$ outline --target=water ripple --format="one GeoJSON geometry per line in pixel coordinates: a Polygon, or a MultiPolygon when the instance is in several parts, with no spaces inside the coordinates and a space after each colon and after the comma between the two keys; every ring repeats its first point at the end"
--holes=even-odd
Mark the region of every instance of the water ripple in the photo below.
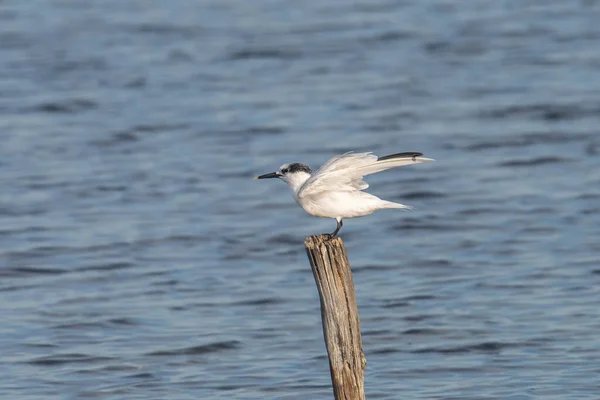
{"type": "Polygon", "coordinates": [[[152,356],[167,356],[190,355],[200,355],[212,353],[218,353],[227,350],[237,349],[240,348],[241,344],[239,341],[226,341],[222,342],[217,342],[208,344],[170,350],[164,350],[154,351],[146,354],[152,356]]]}

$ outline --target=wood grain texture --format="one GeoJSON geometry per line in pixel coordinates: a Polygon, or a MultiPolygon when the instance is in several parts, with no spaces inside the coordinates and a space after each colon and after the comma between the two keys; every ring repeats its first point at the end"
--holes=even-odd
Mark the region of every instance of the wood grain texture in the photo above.
{"type": "Polygon", "coordinates": [[[337,237],[330,240],[324,235],[314,235],[306,238],[305,246],[320,296],[322,320],[325,343],[327,348],[335,400],[364,400],[364,370],[366,362],[362,349],[362,344],[359,318],[352,275],[347,255],[341,238],[337,237]]]}

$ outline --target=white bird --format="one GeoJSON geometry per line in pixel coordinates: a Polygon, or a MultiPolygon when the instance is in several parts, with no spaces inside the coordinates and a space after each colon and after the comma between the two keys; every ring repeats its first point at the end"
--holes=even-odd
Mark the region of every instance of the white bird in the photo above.
{"type": "Polygon", "coordinates": [[[288,184],[297,203],[308,213],[317,217],[337,219],[337,228],[329,236],[335,237],[343,225],[342,219],[359,217],[371,214],[377,210],[390,208],[405,209],[411,208],[402,204],[383,200],[371,194],[362,191],[370,186],[361,178],[365,176],[392,168],[435,160],[423,157],[421,152],[407,152],[378,157],[370,153],[349,153],[336,156],[330,159],[314,173],[307,165],[296,163],[284,164],[275,172],[258,176],[254,179],[279,178],[288,184]]]}

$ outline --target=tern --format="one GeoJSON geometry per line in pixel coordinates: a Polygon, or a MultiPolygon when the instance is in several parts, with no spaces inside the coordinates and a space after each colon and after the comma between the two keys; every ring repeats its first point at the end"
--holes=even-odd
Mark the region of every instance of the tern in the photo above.
{"type": "Polygon", "coordinates": [[[331,158],[314,173],[309,166],[299,163],[284,164],[275,172],[258,176],[254,179],[279,178],[287,184],[292,191],[294,199],[308,214],[318,217],[335,219],[337,223],[336,229],[328,237],[335,237],[343,225],[342,219],[366,216],[380,209],[410,209],[411,207],[402,204],[384,200],[363,191],[370,186],[363,180],[364,176],[376,173],[392,168],[435,160],[423,157],[421,152],[405,152],[379,157],[371,153],[356,153],[350,152],[331,158]]]}

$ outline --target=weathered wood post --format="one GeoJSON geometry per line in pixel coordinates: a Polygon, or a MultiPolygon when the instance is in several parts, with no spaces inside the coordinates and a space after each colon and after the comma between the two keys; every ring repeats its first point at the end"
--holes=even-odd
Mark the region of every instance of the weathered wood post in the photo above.
{"type": "Polygon", "coordinates": [[[352,275],[347,255],[341,238],[337,237],[330,240],[326,235],[313,235],[305,238],[305,247],[312,269],[320,297],[322,320],[325,343],[327,348],[334,394],[336,400],[364,400],[364,371],[366,360],[363,354],[359,318],[352,275]]]}

